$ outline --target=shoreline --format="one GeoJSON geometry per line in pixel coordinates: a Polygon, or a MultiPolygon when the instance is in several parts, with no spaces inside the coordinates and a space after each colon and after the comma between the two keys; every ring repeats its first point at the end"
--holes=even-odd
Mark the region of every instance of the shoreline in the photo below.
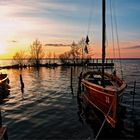
{"type": "MultiPolygon", "coordinates": [[[[86,64],[82,63],[71,63],[61,64],[55,63],[47,64],[49,63],[43,64],[35,65],[37,64],[31,65],[17,65],[19,64],[5,66],[1,66],[0,69],[20,69],[30,67],[37,67],[37,68],[41,67],[54,68],[60,66],[75,66],[73,67],[77,66],[81,66],[79,67],[86,66],[96,66],[97,68],[97,66],[101,67],[102,65],[102,63],[98,62],[99,63],[96,62],[94,63],[90,63],[86,64]]],[[[110,67],[114,67],[114,63],[112,62],[107,62],[109,63],[105,63],[104,66],[110,67]]]]}

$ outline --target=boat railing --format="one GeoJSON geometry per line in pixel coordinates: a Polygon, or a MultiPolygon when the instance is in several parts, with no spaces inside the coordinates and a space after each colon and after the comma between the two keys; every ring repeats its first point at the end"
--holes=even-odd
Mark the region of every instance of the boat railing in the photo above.
{"type": "MultiPolygon", "coordinates": [[[[5,76],[6,77],[0,80],[0,83],[1,83],[5,81],[8,79],[8,75],[7,74],[5,74],[1,76],[5,76]]],[[[1,78],[2,78],[2,77],[1,78]]]]}

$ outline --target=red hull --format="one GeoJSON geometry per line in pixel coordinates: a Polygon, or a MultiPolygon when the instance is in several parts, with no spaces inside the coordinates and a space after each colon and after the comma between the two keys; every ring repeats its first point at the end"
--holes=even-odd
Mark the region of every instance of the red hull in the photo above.
{"type": "MultiPolygon", "coordinates": [[[[84,93],[82,94],[83,99],[85,100],[95,107],[100,111],[103,113],[106,118],[107,122],[114,128],[116,123],[116,117],[117,103],[117,99],[118,95],[120,95],[126,86],[126,84],[122,81],[119,79],[117,79],[118,87],[117,91],[116,89],[105,88],[101,86],[88,81],[88,80],[83,79],[82,81],[82,85],[84,88],[84,93]]],[[[112,78],[111,75],[109,78],[112,78]]],[[[115,78],[114,76],[113,79],[114,77],[113,81],[115,78]]]]}

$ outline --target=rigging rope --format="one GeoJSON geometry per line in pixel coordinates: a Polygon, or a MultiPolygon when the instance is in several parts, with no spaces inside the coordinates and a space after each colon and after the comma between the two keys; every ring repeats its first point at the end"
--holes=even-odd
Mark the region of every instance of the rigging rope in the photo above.
{"type": "MultiPolygon", "coordinates": [[[[88,17],[88,25],[87,25],[87,37],[88,36],[91,29],[92,18],[93,19],[93,13],[95,13],[95,8],[94,7],[97,7],[95,6],[95,0],[90,0],[89,17],[88,17]],[[93,7],[94,6],[94,7],[93,7]]],[[[94,34],[94,31],[91,32],[94,34]]]]}
{"type": "Polygon", "coordinates": [[[97,140],[99,136],[104,125],[107,120],[107,116],[108,118],[110,111],[111,113],[111,109],[113,105],[113,104],[115,101],[115,99],[114,99],[111,104],[107,113],[105,116],[104,120],[95,138],[95,140],[97,140]]]}
{"type": "Polygon", "coordinates": [[[89,15],[88,24],[87,34],[88,36],[89,32],[91,24],[92,17],[93,11],[92,9],[94,8],[92,8],[93,2],[92,0],[90,1],[91,5],[90,3],[91,6],[89,11],[89,15]]]}
{"type": "Polygon", "coordinates": [[[121,58],[120,49],[119,40],[118,33],[117,24],[116,11],[115,6],[113,4],[114,8],[113,6],[114,12],[114,16],[115,28],[116,34],[117,44],[119,55],[120,68],[121,72],[122,80],[123,78],[123,74],[122,67],[121,58]]]}
{"type": "MultiPolygon", "coordinates": [[[[93,13],[93,8],[94,10],[93,5],[93,1],[95,0],[90,0],[90,7],[88,13],[89,11],[88,15],[89,14],[87,28],[87,35],[85,39],[85,44],[82,49],[82,58],[84,53],[84,51],[87,55],[89,53],[88,48],[89,43],[87,42],[89,42],[89,38],[88,37],[91,26],[91,24],[93,13]]],[[[83,73],[83,69],[82,67],[82,71],[83,73]]]]}
{"type": "MultiPolygon", "coordinates": [[[[115,53],[115,47],[114,43],[115,45],[114,40],[114,32],[113,21],[113,17],[112,4],[112,0],[110,0],[110,6],[111,20],[111,27],[112,35],[112,39],[113,53],[113,57],[116,58],[115,53]]],[[[116,63],[114,63],[115,65],[115,71],[116,69],[116,63]]]]}

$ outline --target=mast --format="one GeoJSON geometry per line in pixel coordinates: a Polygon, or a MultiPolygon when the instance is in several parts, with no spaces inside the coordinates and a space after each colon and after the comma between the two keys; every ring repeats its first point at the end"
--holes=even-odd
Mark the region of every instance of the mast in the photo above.
{"type": "Polygon", "coordinates": [[[105,56],[105,50],[106,36],[105,38],[106,30],[106,17],[105,19],[106,11],[106,0],[102,0],[102,79],[101,83],[103,87],[104,85],[104,70],[105,56]]]}

